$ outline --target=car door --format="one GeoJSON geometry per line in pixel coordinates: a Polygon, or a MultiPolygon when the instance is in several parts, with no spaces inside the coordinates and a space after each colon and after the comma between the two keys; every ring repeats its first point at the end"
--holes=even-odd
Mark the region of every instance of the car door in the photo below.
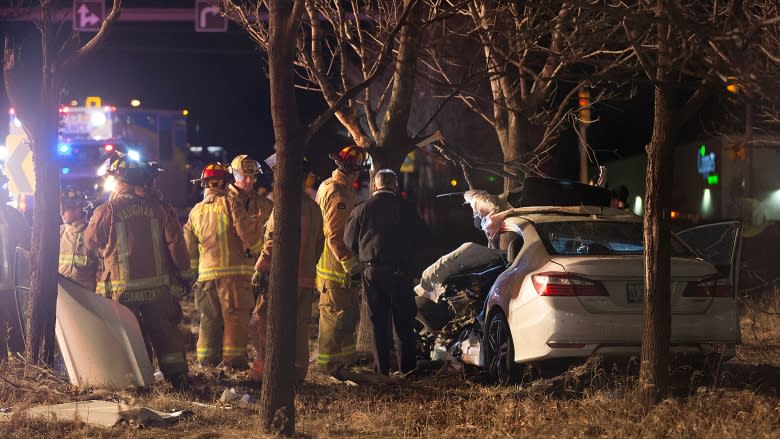
{"type": "Polygon", "coordinates": [[[675,235],[693,250],[703,259],[713,264],[720,273],[728,277],[731,283],[734,297],[737,293],[739,273],[738,267],[741,253],[741,223],[737,221],[723,222],[698,226],[679,232],[675,235]]]}

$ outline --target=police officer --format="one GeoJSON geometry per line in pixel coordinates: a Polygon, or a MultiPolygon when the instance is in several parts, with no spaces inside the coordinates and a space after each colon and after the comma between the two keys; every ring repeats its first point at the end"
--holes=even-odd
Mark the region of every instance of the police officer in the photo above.
{"type": "Polygon", "coordinates": [[[346,226],[345,241],[365,266],[362,280],[374,334],[374,355],[377,372],[387,375],[390,367],[389,358],[390,353],[388,323],[392,320],[398,344],[397,354],[401,372],[408,373],[416,368],[416,336],[413,331],[416,309],[411,280],[409,261],[415,247],[420,244],[426,228],[415,209],[397,196],[397,176],[392,170],[384,169],[377,172],[374,178],[375,191],[370,199],[355,208],[346,226]]]}
{"type": "Polygon", "coordinates": [[[87,252],[84,243],[84,231],[87,226],[87,215],[92,206],[84,192],[72,186],[68,186],[61,191],[60,202],[60,211],[63,224],[60,227],[60,240],[59,273],[89,291],[96,292],[96,275],[98,262],[98,254],[87,252]]]}
{"type": "Polygon", "coordinates": [[[0,170],[0,363],[6,362],[8,352],[24,352],[24,342],[15,297],[14,261],[16,248],[19,247],[29,251],[31,247],[31,232],[28,223],[20,212],[7,204],[10,200],[6,187],[8,180],[4,173],[0,170]]]}
{"type": "Polygon", "coordinates": [[[202,366],[213,366],[218,364],[221,357],[224,368],[242,370],[248,368],[246,353],[250,315],[254,300],[251,288],[251,278],[254,272],[252,254],[258,255],[262,247],[259,222],[251,219],[236,197],[228,196],[228,185],[232,176],[228,167],[221,163],[212,163],[203,168],[200,179],[192,180],[205,188],[203,200],[194,206],[184,227],[186,241],[192,259],[191,267],[198,272],[198,280],[194,287],[195,301],[201,314],[200,329],[197,345],[197,359],[202,366]]]}
{"type": "Polygon", "coordinates": [[[176,324],[181,320],[181,309],[177,299],[170,292],[176,284],[190,285],[192,278],[189,255],[183,238],[181,225],[170,209],[158,199],[139,195],[149,183],[150,173],[147,164],[120,156],[110,159],[107,173],[119,181],[108,202],[96,209],[84,233],[84,246],[87,251],[99,253],[103,260],[103,270],[98,281],[97,291],[125,305],[136,315],[149,350],[153,350],[160,368],[166,378],[177,388],[185,383],[187,370],[183,337],[176,324]]]}
{"type": "Polygon", "coordinates": [[[340,369],[355,351],[356,329],[359,318],[359,300],[357,284],[350,278],[361,271],[353,251],[344,243],[344,226],[355,204],[355,195],[353,187],[361,172],[368,168],[368,155],[364,149],[356,146],[344,147],[337,155],[331,155],[337,166],[331,177],[321,184],[316,195],[316,200],[321,210],[324,224],[325,246],[316,268],[316,278],[317,288],[321,293],[319,305],[320,311],[318,365],[325,368],[331,375],[337,374],[340,369]]]}

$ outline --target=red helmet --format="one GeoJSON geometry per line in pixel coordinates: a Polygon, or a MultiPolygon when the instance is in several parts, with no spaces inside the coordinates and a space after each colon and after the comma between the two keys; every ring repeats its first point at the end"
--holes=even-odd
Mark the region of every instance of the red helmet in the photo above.
{"type": "Polygon", "coordinates": [[[228,166],[224,164],[219,162],[210,163],[203,168],[200,179],[191,180],[192,183],[197,183],[204,184],[208,181],[213,180],[217,180],[228,181],[232,174],[231,173],[228,166]]]}
{"type": "Polygon", "coordinates": [[[365,148],[362,148],[354,145],[350,145],[340,150],[338,154],[330,154],[329,157],[334,160],[339,169],[345,172],[350,172],[366,170],[370,168],[370,157],[365,148]]]}

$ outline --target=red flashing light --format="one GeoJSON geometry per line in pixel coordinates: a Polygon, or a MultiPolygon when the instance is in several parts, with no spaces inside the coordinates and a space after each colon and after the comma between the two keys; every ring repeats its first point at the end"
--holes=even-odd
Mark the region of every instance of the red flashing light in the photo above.
{"type": "Polygon", "coordinates": [[[406,191],[403,191],[402,190],[401,195],[403,198],[407,198],[408,194],[406,191]]]}
{"type": "Polygon", "coordinates": [[[63,113],[67,113],[69,110],[69,108],[64,106],[61,106],[59,110],[59,112],[63,113]]]}
{"type": "Polygon", "coordinates": [[[107,152],[113,152],[115,148],[114,145],[110,144],[106,144],[105,146],[104,144],[104,151],[107,152]]]}
{"type": "Polygon", "coordinates": [[[360,187],[360,185],[358,181],[354,181],[352,186],[354,190],[358,190],[360,187]]]}
{"type": "Polygon", "coordinates": [[[11,116],[15,115],[15,110],[13,107],[9,109],[9,115],[13,115],[11,116]]]}

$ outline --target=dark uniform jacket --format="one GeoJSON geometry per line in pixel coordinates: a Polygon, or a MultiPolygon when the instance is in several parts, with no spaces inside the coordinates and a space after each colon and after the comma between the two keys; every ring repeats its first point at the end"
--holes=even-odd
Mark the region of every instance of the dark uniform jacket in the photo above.
{"type": "Polygon", "coordinates": [[[375,192],[369,200],[355,207],[347,223],[344,236],[345,242],[357,255],[361,262],[377,265],[387,266],[408,274],[412,268],[409,262],[416,251],[416,246],[420,245],[426,230],[426,226],[419,216],[414,207],[389,190],[380,190],[375,192]]]}

